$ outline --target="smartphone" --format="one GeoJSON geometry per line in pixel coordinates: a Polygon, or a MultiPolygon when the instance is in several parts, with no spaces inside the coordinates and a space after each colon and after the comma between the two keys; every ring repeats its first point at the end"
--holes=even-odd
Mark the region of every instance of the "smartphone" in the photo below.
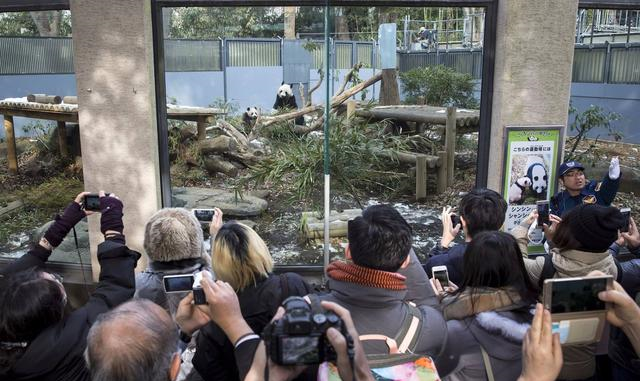
{"type": "Polygon", "coordinates": [[[537,225],[541,227],[545,224],[549,225],[549,201],[547,200],[536,201],[536,203],[538,214],[537,225]]]}
{"type": "Polygon", "coordinates": [[[201,222],[211,222],[215,214],[215,210],[213,209],[193,209],[193,212],[196,218],[201,222]]]}
{"type": "Polygon", "coordinates": [[[440,283],[442,287],[448,287],[449,285],[449,279],[447,267],[443,265],[444,266],[436,266],[432,268],[432,277],[438,280],[440,283]]]}
{"type": "Polygon", "coordinates": [[[82,205],[84,210],[89,211],[100,211],[100,198],[98,194],[91,193],[93,194],[84,195],[83,205],[82,205]]]}
{"type": "Polygon", "coordinates": [[[461,223],[460,222],[460,217],[455,214],[451,214],[450,216],[452,224],[452,227],[455,228],[457,224],[461,223]]]}
{"type": "Polygon", "coordinates": [[[630,208],[621,208],[620,211],[623,216],[625,220],[622,227],[620,229],[621,232],[627,232],[629,231],[630,219],[630,208]]]}
{"type": "Polygon", "coordinates": [[[164,289],[166,293],[171,293],[191,291],[193,290],[194,282],[194,274],[182,274],[180,275],[168,275],[163,277],[163,281],[164,289]]]}
{"type": "Polygon", "coordinates": [[[598,293],[612,288],[613,280],[611,275],[596,277],[565,278],[549,279],[545,280],[543,293],[545,306],[552,314],[567,313],[574,313],[607,310],[607,304],[598,298],[598,293]]]}

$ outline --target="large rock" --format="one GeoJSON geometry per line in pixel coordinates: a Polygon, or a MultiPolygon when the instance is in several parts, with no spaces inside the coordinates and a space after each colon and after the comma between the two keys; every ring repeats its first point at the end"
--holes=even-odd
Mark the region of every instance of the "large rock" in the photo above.
{"type": "Polygon", "coordinates": [[[232,193],[217,189],[189,187],[181,187],[172,189],[172,205],[187,208],[212,208],[217,207],[221,209],[225,216],[244,217],[258,216],[267,209],[268,205],[266,200],[250,195],[246,194],[241,198],[232,193]]]}

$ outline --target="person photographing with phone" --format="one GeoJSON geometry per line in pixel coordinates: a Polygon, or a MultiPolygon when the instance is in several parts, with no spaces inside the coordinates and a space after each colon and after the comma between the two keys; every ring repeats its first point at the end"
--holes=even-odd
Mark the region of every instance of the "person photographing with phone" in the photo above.
{"type": "MultiPolygon", "coordinates": [[[[525,257],[524,263],[530,278],[541,290],[545,280],[552,278],[562,278],[583,277],[592,271],[597,270],[618,280],[621,269],[609,251],[609,247],[618,237],[619,230],[625,222],[624,217],[617,208],[598,205],[584,204],[577,206],[566,212],[561,220],[552,220],[552,225],[555,225],[553,240],[555,246],[548,255],[539,256],[534,259],[525,257]]],[[[559,378],[574,380],[589,379],[595,372],[595,344],[581,345],[566,346],[563,369],[559,378]]],[[[516,238],[522,252],[526,255],[529,241],[528,234],[529,227],[537,218],[537,211],[534,211],[518,226],[511,230],[511,234],[516,238]]]]}
{"type": "Polygon", "coordinates": [[[561,217],[564,213],[581,204],[594,204],[606,206],[610,206],[617,193],[619,187],[621,174],[618,156],[614,156],[610,162],[609,169],[601,182],[586,179],[584,172],[585,167],[579,162],[574,160],[565,162],[561,164],[558,174],[559,179],[564,189],[551,198],[551,214],[561,217]]]}
{"type": "Polygon", "coordinates": [[[132,297],[135,289],[134,270],[140,255],[126,246],[122,220],[123,204],[114,194],[106,196],[102,190],[99,195],[100,229],[106,240],[98,246],[97,255],[101,270],[98,283],[95,290],[85,305],[65,316],[67,296],[60,276],[43,269],[54,248],[58,246],[78,222],[92,212],[82,208],[88,192],[80,193],[55,220],[38,243],[31,248],[29,252],[5,268],[0,279],[0,380],[89,380],[90,376],[83,356],[88,331],[99,315],[124,302],[132,297]]]}
{"type": "MultiPolygon", "coordinates": [[[[211,269],[211,257],[205,250],[202,227],[194,212],[184,208],[165,208],[158,211],[150,217],[145,227],[144,247],[149,259],[148,268],[136,275],[136,297],[149,299],[161,306],[171,314],[174,315],[180,301],[188,292],[168,292],[164,284],[164,278],[176,277],[173,283],[177,282],[181,276],[188,275],[193,276],[194,273],[211,269]]],[[[188,290],[193,282],[192,278],[188,290]]]]}

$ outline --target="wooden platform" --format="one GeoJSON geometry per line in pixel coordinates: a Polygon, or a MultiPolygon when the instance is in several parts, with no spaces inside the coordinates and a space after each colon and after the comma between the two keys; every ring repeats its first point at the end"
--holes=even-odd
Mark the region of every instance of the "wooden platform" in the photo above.
{"type": "MultiPolygon", "coordinates": [[[[67,122],[78,123],[78,104],[46,104],[33,102],[10,100],[2,100],[0,104],[0,114],[4,115],[4,125],[7,144],[7,154],[10,173],[17,174],[18,169],[13,116],[58,121],[58,131],[65,131],[67,122]]],[[[206,132],[206,125],[213,123],[218,115],[226,115],[225,111],[215,108],[190,107],[167,105],[167,119],[197,122],[198,140],[204,140],[206,132]]],[[[66,135],[58,133],[60,153],[63,157],[69,155],[66,143],[66,135]]]]}

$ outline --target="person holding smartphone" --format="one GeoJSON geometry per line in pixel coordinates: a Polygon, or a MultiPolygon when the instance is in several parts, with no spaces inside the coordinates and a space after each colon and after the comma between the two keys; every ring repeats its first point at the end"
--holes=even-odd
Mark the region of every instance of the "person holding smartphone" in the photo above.
{"type": "Polygon", "coordinates": [[[520,374],[522,367],[522,354],[521,349],[526,330],[532,321],[531,306],[535,303],[537,289],[530,279],[523,263],[523,257],[515,239],[507,233],[496,231],[485,231],[476,235],[468,245],[464,255],[464,277],[458,289],[445,296],[442,301],[442,311],[447,323],[448,337],[444,352],[438,357],[437,365],[439,373],[444,379],[463,380],[487,380],[492,373],[494,380],[516,380],[520,374]]]}
{"type": "Polygon", "coordinates": [[[184,208],[165,208],[158,211],[151,216],[146,224],[143,244],[149,259],[148,268],[136,275],[136,297],[149,299],[162,307],[173,316],[181,300],[190,291],[180,292],[166,292],[163,283],[165,277],[192,275],[197,272],[211,269],[211,259],[204,246],[203,231],[200,223],[192,211],[184,208]]]}
{"type": "Polygon", "coordinates": [[[463,277],[463,255],[468,244],[479,233],[485,231],[495,231],[501,228],[506,217],[507,204],[503,197],[498,193],[485,187],[472,190],[462,197],[458,207],[458,216],[453,212],[451,207],[443,208],[441,219],[443,230],[440,245],[430,251],[430,257],[423,267],[426,273],[431,277],[434,266],[447,266],[449,279],[456,284],[460,284],[463,277]],[[464,232],[464,243],[454,245],[453,242],[461,231],[464,232]]]}
{"type": "Polygon", "coordinates": [[[140,254],[126,247],[123,220],[123,203],[114,195],[106,196],[102,190],[99,197],[100,230],[104,236],[104,242],[98,245],[97,258],[100,265],[100,274],[98,284],[85,305],[66,315],[65,311],[67,296],[61,277],[44,269],[46,263],[54,248],[58,246],[78,222],[91,212],[82,209],[83,199],[89,192],[80,193],[55,220],[40,240],[26,254],[3,269],[0,280],[0,380],[89,380],[90,376],[84,357],[87,333],[99,315],[131,298],[135,290],[134,270],[140,254]]]}
{"type": "MultiPolygon", "coordinates": [[[[611,245],[618,237],[619,230],[625,221],[623,216],[617,208],[598,205],[584,204],[575,207],[565,213],[561,219],[554,222],[556,226],[553,239],[555,245],[548,256],[539,256],[534,259],[525,258],[524,262],[529,276],[541,289],[545,279],[558,278],[585,277],[591,271],[597,270],[618,279],[621,272],[609,249],[611,245]]],[[[588,345],[568,345],[564,351],[565,359],[560,378],[575,380],[587,379],[595,374],[595,344],[588,345]]],[[[533,212],[520,225],[511,230],[511,234],[516,238],[523,253],[527,254],[527,244],[529,240],[527,233],[529,225],[537,218],[537,213],[533,212]]]]}
{"type": "Polygon", "coordinates": [[[580,162],[573,160],[562,163],[558,172],[558,177],[564,188],[551,198],[551,213],[561,217],[564,213],[581,204],[594,204],[606,206],[610,206],[617,193],[619,187],[621,174],[618,156],[613,156],[610,162],[609,169],[601,182],[586,179],[584,172],[585,167],[580,162]]]}

